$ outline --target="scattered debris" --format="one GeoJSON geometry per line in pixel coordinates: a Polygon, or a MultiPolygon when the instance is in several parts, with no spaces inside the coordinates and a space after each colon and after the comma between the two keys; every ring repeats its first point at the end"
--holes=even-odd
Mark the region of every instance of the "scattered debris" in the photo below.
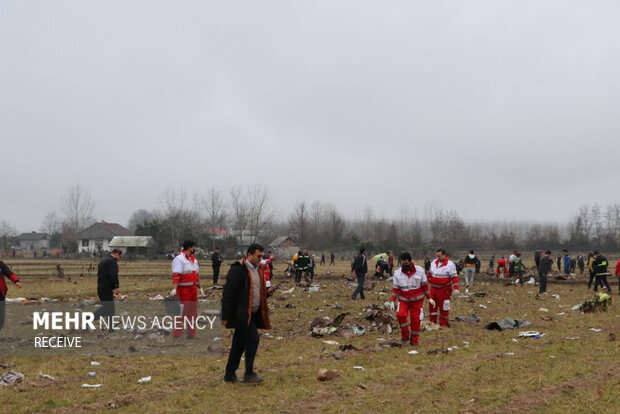
{"type": "Polygon", "coordinates": [[[102,365],[100,363],[95,361],[91,361],[90,365],[93,366],[98,366],[102,365]]]}
{"type": "Polygon", "coordinates": [[[616,335],[614,333],[610,333],[609,336],[609,340],[611,341],[615,341],[616,339],[616,335]]]}
{"type": "Polygon", "coordinates": [[[39,377],[53,381],[55,381],[57,380],[53,377],[47,374],[42,374],[44,373],[39,372],[39,377]]]}
{"type": "Polygon", "coordinates": [[[310,286],[308,290],[310,292],[319,292],[320,289],[318,285],[312,285],[314,286],[310,286]]]}
{"type": "Polygon", "coordinates": [[[590,331],[597,332],[601,332],[602,330],[603,329],[595,328],[590,328],[590,331]]]}
{"type": "Polygon", "coordinates": [[[501,331],[505,329],[514,329],[524,327],[532,324],[528,321],[524,321],[516,319],[512,319],[507,317],[502,320],[497,322],[493,322],[485,326],[485,329],[490,330],[496,330],[501,331]]]}
{"type": "Polygon", "coordinates": [[[465,322],[475,324],[480,322],[480,318],[475,314],[470,314],[472,315],[464,316],[459,316],[454,319],[454,321],[459,322],[465,322]]]}
{"type": "Polygon", "coordinates": [[[285,291],[282,291],[283,294],[289,294],[293,293],[293,292],[295,289],[295,287],[293,287],[285,291]]]}
{"type": "Polygon", "coordinates": [[[487,309],[487,306],[483,304],[479,304],[479,307],[483,309],[487,309]]]}
{"type": "Polygon", "coordinates": [[[11,384],[13,384],[21,382],[24,378],[24,374],[17,372],[11,370],[0,376],[0,386],[7,386],[11,384]]]}
{"type": "Polygon", "coordinates": [[[345,344],[347,345],[341,345],[340,344],[339,349],[343,351],[352,350],[359,350],[354,345],[350,344],[345,344]]]}
{"type": "Polygon", "coordinates": [[[353,366],[353,369],[364,371],[365,371],[365,370],[363,366],[353,366]]]}
{"type": "Polygon", "coordinates": [[[368,387],[364,384],[360,383],[357,387],[363,390],[366,390],[367,388],[368,387]]]}
{"type": "Polygon", "coordinates": [[[366,333],[366,329],[362,326],[360,325],[358,326],[354,326],[353,329],[353,333],[357,335],[363,335],[366,333]]]}
{"type": "Polygon", "coordinates": [[[297,307],[293,304],[289,303],[285,305],[284,308],[286,308],[293,309],[297,307]]]}
{"type": "Polygon", "coordinates": [[[523,332],[519,332],[519,335],[517,336],[524,338],[534,338],[538,339],[542,338],[545,334],[537,331],[527,331],[523,332]]]}
{"type": "Polygon", "coordinates": [[[510,353],[505,353],[506,356],[513,356],[516,354],[512,352],[508,352],[510,353]]]}
{"type": "Polygon", "coordinates": [[[425,331],[436,331],[440,329],[440,325],[429,321],[422,321],[421,324],[421,329],[425,331]]]}
{"type": "Polygon", "coordinates": [[[474,292],[476,293],[472,293],[471,295],[477,297],[484,297],[488,296],[488,294],[484,292],[474,292]]]}
{"type": "Polygon", "coordinates": [[[153,297],[149,297],[149,300],[154,301],[162,300],[166,299],[160,294],[157,295],[153,297]]]}
{"type": "Polygon", "coordinates": [[[526,283],[526,284],[531,285],[535,285],[536,283],[535,277],[531,276],[529,280],[526,283]]]}
{"type": "Polygon", "coordinates": [[[96,376],[96,372],[88,372],[88,376],[90,377],[94,377],[96,376]]]}
{"type": "Polygon", "coordinates": [[[340,344],[336,341],[332,340],[325,340],[323,341],[322,342],[329,345],[338,345],[340,344]]]}
{"type": "Polygon", "coordinates": [[[557,280],[568,280],[565,276],[559,275],[554,278],[557,280]]]}
{"type": "Polygon", "coordinates": [[[336,360],[340,360],[344,359],[344,352],[341,350],[337,350],[333,355],[336,360]]]}
{"type": "Polygon", "coordinates": [[[87,384],[85,383],[80,387],[85,388],[99,388],[103,385],[101,384],[87,384]]]}
{"type": "Polygon", "coordinates": [[[413,355],[418,354],[418,351],[414,350],[410,350],[412,351],[408,351],[408,354],[413,355]]]}
{"type": "Polygon", "coordinates": [[[138,383],[145,383],[150,382],[152,378],[151,376],[147,376],[147,377],[140,378],[138,381],[138,383]]]}
{"type": "Polygon", "coordinates": [[[567,340],[575,340],[580,339],[580,337],[566,337],[567,340]]]}
{"type": "Polygon", "coordinates": [[[339,377],[339,373],[337,371],[333,370],[323,369],[319,369],[317,375],[317,379],[320,381],[327,381],[332,380],[338,377],[339,377]]]}

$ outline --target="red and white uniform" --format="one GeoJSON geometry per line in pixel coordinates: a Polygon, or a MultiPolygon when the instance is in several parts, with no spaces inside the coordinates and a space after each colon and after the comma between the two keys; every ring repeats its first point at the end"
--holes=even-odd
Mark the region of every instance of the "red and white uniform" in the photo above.
{"type": "MultiPolygon", "coordinates": [[[[182,252],[174,258],[172,262],[173,283],[177,292],[180,303],[182,315],[178,317],[180,322],[175,321],[175,327],[187,320],[191,320],[196,321],[198,308],[197,306],[199,279],[199,269],[198,262],[194,256],[182,252]]],[[[186,336],[191,337],[195,336],[195,322],[187,327],[188,332],[186,336]]],[[[182,335],[183,329],[173,329],[173,335],[176,339],[182,335]]]]}
{"type": "Polygon", "coordinates": [[[498,277],[503,278],[507,275],[508,271],[507,264],[506,260],[504,258],[500,258],[497,263],[497,267],[496,274],[498,277]]]}
{"type": "Polygon", "coordinates": [[[442,263],[437,259],[431,262],[428,279],[430,286],[430,296],[436,302],[434,307],[429,302],[429,320],[434,323],[437,323],[438,312],[439,314],[439,324],[443,326],[448,326],[449,322],[450,298],[453,290],[459,290],[459,279],[455,264],[446,257],[442,263]]]}
{"type": "Polygon", "coordinates": [[[430,299],[429,284],[423,267],[412,264],[412,266],[409,272],[405,272],[402,268],[398,268],[394,273],[393,278],[392,301],[398,299],[399,303],[397,314],[397,319],[401,329],[401,338],[410,340],[411,345],[418,344],[419,339],[421,315],[422,311],[424,298],[430,299]],[[411,322],[411,333],[407,321],[410,315],[411,322]]]}
{"type": "Polygon", "coordinates": [[[261,264],[264,264],[264,275],[266,284],[266,288],[270,288],[271,286],[270,280],[271,276],[271,270],[270,266],[269,266],[273,259],[271,258],[267,258],[269,259],[265,259],[261,260],[261,264]]]}

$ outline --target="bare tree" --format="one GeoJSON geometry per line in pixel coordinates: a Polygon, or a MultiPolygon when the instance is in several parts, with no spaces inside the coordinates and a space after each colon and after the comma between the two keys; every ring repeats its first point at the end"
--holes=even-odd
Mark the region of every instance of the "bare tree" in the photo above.
{"type": "Polygon", "coordinates": [[[8,221],[4,219],[0,221],[0,237],[2,240],[5,253],[6,252],[8,247],[8,239],[17,235],[17,231],[8,221]]]}
{"type": "Polygon", "coordinates": [[[252,242],[255,242],[257,237],[261,235],[264,230],[274,218],[274,211],[270,203],[270,193],[268,187],[262,184],[258,184],[247,189],[248,201],[248,229],[250,232],[252,242]]]}
{"type": "Polygon", "coordinates": [[[242,235],[247,228],[249,215],[249,207],[243,193],[243,189],[240,187],[233,187],[230,191],[230,210],[232,230],[239,235],[242,235]]]}
{"type": "Polygon", "coordinates": [[[225,227],[226,217],[226,207],[224,203],[224,198],[222,193],[214,188],[209,188],[206,193],[206,194],[201,200],[201,204],[205,214],[207,226],[211,228],[222,229],[225,227]]]}
{"type": "Polygon", "coordinates": [[[55,233],[59,232],[61,228],[60,221],[58,217],[55,212],[51,212],[46,214],[41,224],[40,231],[49,235],[53,235],[55,233]]]}
{"type": "Polygon", "coordinates": [[[308,209],[305,201],[301,201],[295,205],[294,210],[291,214],[288,219],[289,227],[291,233],[298,243],[302,246],[306,246],[309,236],[309,226],[308,209]]]}
{"type": "Polygon", "coordinates": [[[90,192],[79,184],[78,184],[69,189],[69,190],[61,200],[61,210],[65,216],[64,227],[72,232],[76,232],[82,229],[94,221],[93,214],[95,206],[95,202],[91,196],[90,192]]]}

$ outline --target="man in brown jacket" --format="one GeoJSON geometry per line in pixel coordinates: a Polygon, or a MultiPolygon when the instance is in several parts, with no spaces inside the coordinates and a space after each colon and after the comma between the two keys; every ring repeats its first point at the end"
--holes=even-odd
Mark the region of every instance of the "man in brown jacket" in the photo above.
{"type": "Polygon", "coordinates": [[[267,304],[268,294],[264,274],[265,265],[261,263],[264,253],[264,248],[257,244],[251,244],[247,250],[246,257],[232,264],[226,278],[226,283],[223,288],[221,321],[227,329],[235,329],[225,374],[224,382],[237,382],[236,371],[239,366],[241,357],[245,351],[245,373],[243,381],[247,383],[259,383],[263,381],[254,371],[254,361],[259,343],[259,334],[257,329],[270,329],[269,312],[267,304]]]}

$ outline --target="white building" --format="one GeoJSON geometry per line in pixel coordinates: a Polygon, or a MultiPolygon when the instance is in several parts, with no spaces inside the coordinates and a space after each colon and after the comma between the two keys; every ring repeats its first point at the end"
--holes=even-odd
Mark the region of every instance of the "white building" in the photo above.
{"type": "Polygon", "coordinates": [[[77,233],[78,247],[78,252],[98,252],[111,250],[108,245],[112,239],[117,236],[132,236],[132,232],[121,225],[117,223],[108,223],[104,221],[101,221],[77,233]]]}
{"type": "Polygon", "coordinates": [[[20,247],[29,250],[44,250],[49,249],[50,245],[50,236],[46,233],[38,233],[34,231],[30,233],[22,233],[18,238],[20,247]]]}

